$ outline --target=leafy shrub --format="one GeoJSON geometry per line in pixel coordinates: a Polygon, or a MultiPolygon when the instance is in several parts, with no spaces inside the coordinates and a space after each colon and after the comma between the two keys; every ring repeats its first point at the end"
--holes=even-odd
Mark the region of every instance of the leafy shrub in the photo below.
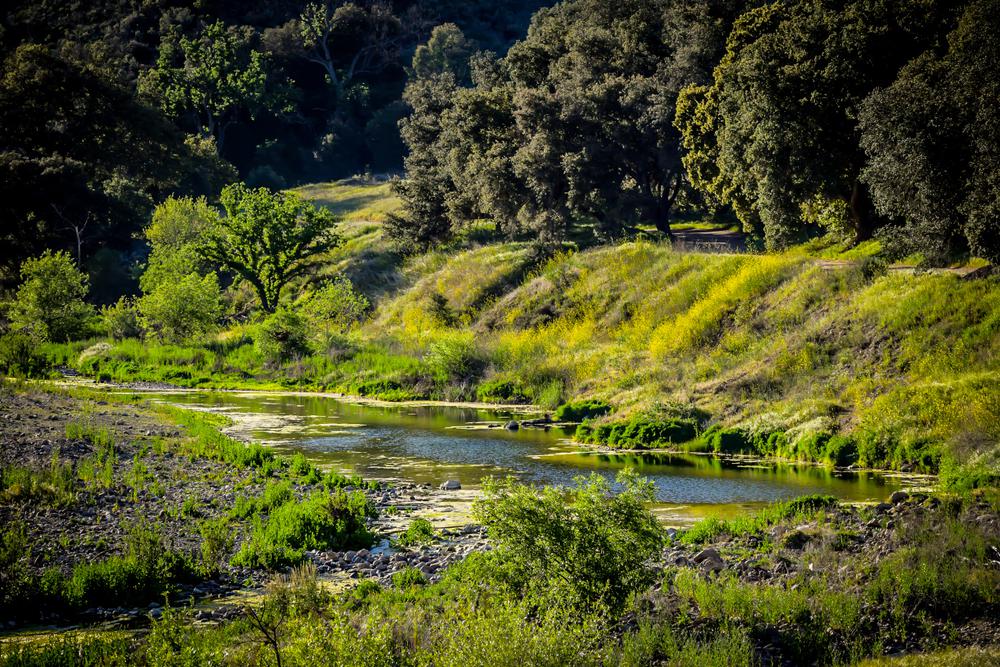
{"type": "Polygon", "coordinates": [[[714,426],[705,431],[702,438],[713,452],[720,453],[740,453],[752,451],[752,448],[745,433],[739,429],[725,428],[714,426]]]}
{"type": "Polygon", "coordinates": [[[457,382],[471,381],[483,371],[484,363],[473,336],[469,334],[456,334],[443,336],[432,342],[426,361],[437,377],[444,381],[457,382]]]}
{"type": "Polygon", "coordinates": [[[121,340],[129,338],[140,338],[143,333],[138,306],[134,298],[122,296],[115,304],[106,306],[101,309],[101,318],[104,331],[115,340],[121,340]]]}
{"type": "Polygon", "coordinates": [[[412,546],[431,542],[434,538],[434,533],[433,526],[429,520],[422,518],[418,518],[411,521],[405,532],[397,539],[397,543],[402,546],[412,546]]]}
{"type": "Polygon", "coordinates": [[[25,260],[21,267],[22,284],[19,288],[10,313],[13,328],[34,331],[41,338],[56,341],[74,340],[83,337],[89,330],[94,314],[93,307],[83,301],[89,289],[87,276],[78,270],[67,253],[46,250],[40,257],[25,260]]]}
{"type": "Polygon", "coordinates": [[[306,330],[306,323],[299,314],[289,308],[282,308],[269,316],[257,327],[254,337],[256,349],[261,356],[272,363],[279,363],[308,354],[309,348],[306,330]]]}
{"type": "Polygon", "coordinates": [[[591,419],[603,416],[611,412],[612,406],[605,401],[597,399],[588,399],[580,401],[564,403],[557,408],[555,412],[555,419],[558,421],[573,422],[581,422],[586,419],[591,419]]]}
{"type": "Polygon", "coordinates": [[[847,466],[852,465],[858,461],[858,452],[856,444],[853,438],[843,435],[834,435],[827,440],[824,449],[824,458],[833,465],[840,466],[847,466]]]}
{"type": "Polygon", "coordinates": [[[211,520],[207,520],[201,523],[199,530],[201,538],[201,573],[206,576],[212,576],[218,572],[220,564],[225,561],[233,547],[234,541],[230,524],[224,517],[211,520]]]}
{"type": "Polygon", "coordinates": [[[46,357],[39,352],[39,342],[35,336],[21,332],[10,332],[0,337],[0,372],[16,377],[37,378],[47,375],[49,363],[46,357]]]}
{"type": "Polygon", "coordinates": [[[478,400],[484,402],[517,404],[526,403],[530,400],[524,388],[519,381],[495,378],[480,384],[477,388],[476,393],[478,400]]]}
{"type": "Polygon", "coordinates": [[[427,579],[421,571],[415,567],[407,567],[398,571],[392,575],[392,583],[395,588],[405,590],[417,586],[422,586],[427,584],[427,579]]]}
{"type": "Polygon", "coordinates": [[[163,340],[180,342],[204,336],[214,330],[222,314],[221,293],[217,277],[213,272],[203,276],[193,272],[173,280],[164,280],[138,300],[138,306],[143,327],[163,340]]]}
{"type": "Polygon", "coordinates": [[[314,331],[323,332],[324,343],[335,333],[342,333],[361,322],[372,307],[366,296],[357,291],[349,279],[344,276],[338,276],[313,293],[303,306],[303,313],[314,331]]]}
{"type": "Polygon", "coordinates": [[[489,479],[484,484],[484,494],[474,505],[473,514],[488,530],[498,555],[528,580],[550,586],[563,587],[568,595],[583,606],[604,603],[619,609],[631,594],[650,583],[652,574],[645,563],[661,548],[664,538],[663,528],[645,504],[653,499],[653,484],[627,469],[616,477],[621,489],[613,491],[609,480],[596,473],[587,478],[579,477],[572,488],[546,487],[541,489],[521,484],[510,478],[503,480],[489,479]]]}
{"type": "Polygon", "coordinates": [[[163,593],[172,583],[191,579],[195,572],[190,562],[180,554],[164,548],[160,535],[147,525],[140,523],[129,527],[126,536],[126,553],[122,556],[117,556],[93,563],[83,563],[76,566],[70,576],[62,585],[61,595],[69,606],[79,609],[95,606],[117,606],[142,603],[163,593]]]}
{"type": "Polygon", "coordinates": [[[370,546],[374,538],[366,526],[366,520],[374,514],[374,509],[363,493],[339,491],[333,494],[317,492],[301,502],[290,502],[280,505],[271,512],[266,521],[256,518],[250,537],[233,560],[234,565],[254,567],[259,566],[271,569],[300,562],[306,549],[344,549],[370,546]]]}
{"type": "Polygon", "coordinates": [[[594,424],[586,420],[576,428],[576,438],[582,442],[590,444],[602,444],[615,448],[629,448],[640,449],[662,447],[666,445],[688,442],[697,436],[697,424],[692,420],[680,419],[668,420],[652,419],[643,415],[636,415],[627,420],[594,424]]]}
{"type": "Polygon", "coordinates": [[[317,483],[321,481],[323,477],[319,470],[311,463],[306,458],[300,451],[293,455],[289,462],[289,472],[299,477],[302,483],[311,484],[317,483]]]}

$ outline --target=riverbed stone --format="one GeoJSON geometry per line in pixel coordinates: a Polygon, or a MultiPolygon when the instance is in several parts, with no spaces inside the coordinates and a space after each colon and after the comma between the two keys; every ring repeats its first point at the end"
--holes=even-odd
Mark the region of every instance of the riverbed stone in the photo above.
{"type": "Polygon", "coordinates": [[[442,490],[459,490],[462,488],[461,483],[457,480],[447,480],[441,484],[439,488],[442,490]]]}

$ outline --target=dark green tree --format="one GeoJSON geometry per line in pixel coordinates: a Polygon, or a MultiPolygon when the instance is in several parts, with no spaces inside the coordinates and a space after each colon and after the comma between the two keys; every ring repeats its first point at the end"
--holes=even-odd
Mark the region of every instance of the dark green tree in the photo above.
{"type": "Polygon", "coordinates": [[[1000,263],[1000,106],[1000,76],[997,69],[1000,58],[1000,1],[980,0],[967,7],[956,29],[948,35],[948,50],[930,49],[909,63],[891,85],[870,95],[862,105],[860,114],[861,142],[869,161],[863,173],[879,211],[904,223],[904,229],[889,228],[884,236],[888,250],[896,257],[921,252],[929,263],[943,263],[966,251],[1000,263]]]}
{"type": "Polygon", "coordinates": [[[468,85],[470,81],[470,59],[476,50],[474,43],[467,39],[458,26],[452,23],[447,23],[435,27],[426,43],[420,45],[416,48],[412,62],[412,75],[418,79],[425,79],[440,74],[451,73],[458,85],[468,85]]]}
{"type": "Polygon", "coordinates": [[[855,242],[869,239],[880,222],[861,174],[865,164],[857,118],[861,102],[876,89],[891,84],[902,66],[946,33],[951,15],[946,5],[925,0],[802,0],[769,4],[749,12],[738,20],[728,38],[726,52],[715,71],[711,85],[689,87],[679,97],[677,125],[682,132],[686,151],[684,162],[693,184],[732,206],[748,230],[762,232],[770,247],[781,247],[800,238],[814,226],[808,221],[841,219],[838,225],[852,228],[855,242]]]}
{"type": "Polygon", "coordinates": [[[223,178],[232,178],[231,170],[214,156],[205,153],[198,142],[187,139],[161,112],[138,102],[126,88],[105,77],[105,72],[66,58],[41,45],[22,44],[3,61],[3,75],[0,79],[0,223],[0,273],[5,281],[13,282],[19,262],[48,248],[66,248],[81,265],[100,247],[123,253],[130,249],[132,238],[148,217],[154,202],[175,191],[217,191],[223,178]]]}
{"type": "Polygon", "coordinates": [[[400,123],[400,133],[410,152],[405,159],[406,179],[394,181],[393,190],[404,201],[404,210],[401,214],[388,216],[385,227],[387,234],[402,246],[414,249],[424,249],[449,238],[452,232],[445,200],[454,187],[444,164],[440,142],[442,114],[451,106],[457,89],[454,78],[449,72],[411,81],[404,93],[404,99],[412,109],[411,114],[400,123]]]}
{"type": "Polygon", "coordinates": [[[252,117],[260,110],[277,104],[278,98],[269,91],[266,59],[263,52],[253,47],[255,34],[252,28],[227,26],[219,20],[204,27],[196,37],[186,37],[175,28],[164,37],[155,66],[146,71],[139,79],[139,91],[174,118],[192,118],[195,126],[207,136],[214,137],[221,153],[225,143],[226,131],[244,112],[252,117]]]}
{"type": "Polygon", "coordinates": [[[241,184],[233,184],[222,191],[221,199],[226,215],[220,217],[206,234],[198,250],[202,256],[220,268],[234,273],[248,282],[256,292],[263,310],[268,313],[274,313],[280,304],[281,291],[289,281],[306,273],[317,255],[335,246],[339,242],[333,228],[336,221],[331,212],[303,201],[296,195],[284,192],[273,192],[265,188],[251,189],[241,184]]]}

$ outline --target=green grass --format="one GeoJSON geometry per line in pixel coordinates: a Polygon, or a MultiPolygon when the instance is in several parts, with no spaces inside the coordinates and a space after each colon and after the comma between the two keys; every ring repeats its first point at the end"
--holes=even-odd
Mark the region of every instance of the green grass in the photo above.
{"type": "Polygon", "coordinates": [[[753,514],[742,516],[729,520],[723,520],[713,517],[702,520],[680,533],[679,538],[681,542],[689,544],[701,544],[717,538],[721,535],[728,535],[733,537],[753,535],[760,535],[771,526],[790,518],[803,519],[812,518],[818,513],[836,506],[836,500],[833,496],[813,495],[774,504],[753,514]]]}
{"type": "Polygon", "coordinates": [[[60,460],[57,448],[52,455],[48,466],[40,469],[12,465],[0,467],[0,504],[19,500],[46,505],[63,506],[72,504],[76,499],[77,488],[75,471],[71,464],[60,460]]]}
{"type": "Polygon", "coordinates": [[[326,207],[345,221],[383,222],[389,214],[399,212],[402,202],[390,192],[390,183],[368,183],[358,179],[346,179],[340,181],[307,185],[290,190],[312,203],[326,207]]]}

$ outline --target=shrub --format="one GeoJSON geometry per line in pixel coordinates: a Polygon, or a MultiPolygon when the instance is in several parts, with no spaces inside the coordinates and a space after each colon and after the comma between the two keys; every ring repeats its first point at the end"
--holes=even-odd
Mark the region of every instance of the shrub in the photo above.
{"type": "Polygon", "coordinates": [[[422,518],[417,518],[410,523],[405,532],[401,534],[397,541],[400,546],[410,546],[422,544],[433,541],[434,537],[434,533],[433,526],[429,520],[422,518]]]}
{"type": "Polygon", "coordinates": [[[218,572],[220,564],[225,561],[233,547],[234,541],[231,524],[224,518],[203,521],[199,530],[201,537],[201,572],[206,576],[212,576],[218,572]]]}
{"type": "Polygon", "coordinates": [[[587,420],[578,426],[575,437],[582,442],[590,444],[603,444],[615,448],[633,448],[638,449],[662,447],[666,445],[688,442],[697,436],[697,425],[695,421],[687,419],[656,419],[643,415],[636,415],[627,420],[594,424],[587,420]]]}
{"type": "Polygon", "coordinates": [[[711,450],[717,453],[741,453],[754,451],[745,433],[739,429],[727,428],[723,428],[714,426],[705,431],[703,438],[711,450]]]}
{"type": "Polygon", "coordinates": [[[139,299],[138,304],[143,327],[164,340],[179,342],[203,336],[214,330],[222,313],[221,294],[217,277],[213,272],[203,276],[193,272],[176,279],[161,282],[139,299]]]}
{"type": "Polygon", "coordinates": [[[102,324],[106,334],[115,340],[122,340],[128,338],[141,338],[143,331],[138,306],[134,298],[122,296],[115,304],[103,307],[101,311],[102,324]]]}
{"type": "Polygon", "coordinates": [[[421,586],[427,584],[427,579],[421,571],[415,567],[406,567],[392,575],[392,583],[395,588],[403,590],[411,588],[415,586],[421,586]]]}
{"type": "Polygon", "coordinates": [[[374,509],[363,493],[338,491],[331,495],[321,492],[315,493],[302,502],[289,502],[279,506],[271,512],[266,521],[257,518],[250,537],[233,560],[234,565],[255,567],[259,566],[271,569],[300,562],[306,549],[339,549],[371,546],[373,537],[366,527],[366,520],[374,514],[374,509]]]}
{"type": "Polygon", "coordinates": [[[21,332],[10,332],[0,337],[0,371],[10,376],[32,378],[43,377],[48,373],[49,363],[46,357],[39,352],[39,342],[36,336],[21,332]]]}
{"type": "Polygon", "coordinates": [[[471,334],[457,334],[444,336],[432,342],[426,361],[437,377],[444,381],[457,382],[469,381],[475,379],[482,371],[484,363],[476,344],[474,338],[471,334]]]}
{"type": "Polygon", "coordinates": [[[117,606],[142,603],[163,593],[172,583],[193,578],[193,569],[187,559],[175,552],[164,548],[160,535],[147,525],[140,523],[129,527],[126,536],[126,550],[124,556],[115,556],[102,561],[78,564],[70,576],[62,585],[62,595],[68,605],[78,609],[96,606],[117,606]]]}
{"type": "Polygon", "coordinates": [[[520,404],[529,402],[529,398],[524,388],[519,381],[495,378],[479,384],[476,391],[477,399],[483,402],[520,404]]]}
{"type": "Polygon", "coordinates": [[[604,603],[619,609],[631,594],[649,583],[653,575],[645,563],[661,548],[664,538],[663,528],[645,504],[653,499],[653,484],[626,469],[616,477],[621,489],[613,491],[609,480],[595,473],[588,478],[579,477],[572,488],[545,487],[541,489],[521,484],[510,478],[503,480],[489,479],[484,484],[484,494],[474,505],[473,514],[488,530],[499,557],[528,580],[563,588],[570,597],[584,606],[604,603]]]}
{"type": "Polygon", "coordinates": [[[611,406],[607,402],[597,399],[589,399],[580,401],[564,403],[557,408],[555,412],[555,419],[558,421],[573,422],[581,422],[586,419],[591,419],[603,416],[611,412],[611,406]]]}
{"type": "Polygon", "coordinates": [[[314,331],[322,331],[325,343],[335,333],[342,333],[361,322],[372,307],[366,296],[357,291],[349,279],[344,276],[338,276],[313,293],[305,303],[303,309],[304,314],[314,331]]]}
{"type": "Polygon", "coordinates": [[[308,354],[309,346],[307,338],[305,321],[299,314],[289,308],[281,308],[261,322],[256,329],[254,339],[256,349],[263,358],[274,364],[278,364],[288,360],[308,354]]]}
{"type": "Polygon", "coordinates": [[[838,466],[847,466],[852,465],[858,461],[858,450],[854,439],[849,436],[841,435],[834,435],[826,443],[824,453],[824,458],[833,465],[838,466]]]}
{"type": "Polygon", "coordinates": [[[69,255],[62,251],[53,253],[47,249],[41,256],[25,260],[21,267],[22,284],[19,288],[11,310],[12,328],[35,331],[41,338],[61,342],[83,337],[89,330],[94,313],[92,306],[84,302],[88,289],[88,280],[85,274],[77,270],[69,255]]]}

